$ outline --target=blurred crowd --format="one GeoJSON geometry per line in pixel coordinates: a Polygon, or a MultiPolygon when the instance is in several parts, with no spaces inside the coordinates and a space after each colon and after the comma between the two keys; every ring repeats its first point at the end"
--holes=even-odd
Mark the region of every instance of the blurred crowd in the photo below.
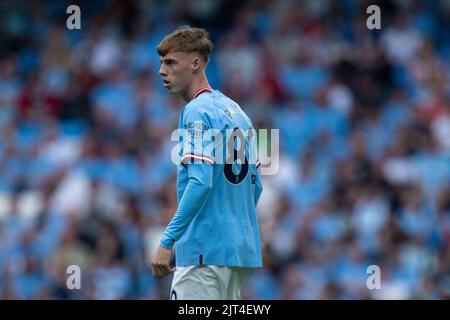
{"type": "Polygon", "coordinates": [[[264,189],[258,208],[265,267],[252,272],[241,295],[247,299],[450,299],[450,14],[450,1],[359,1],[355,0],[255,1],[156,1],[148,0],[74,1],[81,7],[81,30],[66,29],[66,7],[72,3],[64,1],[4,1],[0,2],[0,299],[168,299],[171,276],[161,280],[152,277],[148,261],[176,207],[176,169],[169,156],[174,143],[170,138],[184,102],[167,95],[158,74],[159,60],[155,47],[163,37],[182,24],[208,28],[215,46],[207,73],[210,83],[239,103],[252,119],[256,128],[280,129],[280,169],[277,175],[263,177],[264,189]],[[366,7],[378,3],[381,9],[381,30],[368,30],[366,7]],[[81,267],[81,290],[70,290],[67,285],[69,265],[81,267]],[[367,288],[368,267],[374,265],[381,271],[381,289],[367,288]]]}

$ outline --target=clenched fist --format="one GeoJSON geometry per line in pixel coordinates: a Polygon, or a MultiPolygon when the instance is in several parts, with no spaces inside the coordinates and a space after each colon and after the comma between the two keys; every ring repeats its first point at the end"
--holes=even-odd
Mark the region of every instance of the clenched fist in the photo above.
{"type": "Polygon", "coordinates": [[[163,277],[170,273],[174,272],[175,268],[170,267],[170,263],[172,251],[159,246],[156,252],[151,261],[151,266],[153,275],[157,277],[163,277]]]}

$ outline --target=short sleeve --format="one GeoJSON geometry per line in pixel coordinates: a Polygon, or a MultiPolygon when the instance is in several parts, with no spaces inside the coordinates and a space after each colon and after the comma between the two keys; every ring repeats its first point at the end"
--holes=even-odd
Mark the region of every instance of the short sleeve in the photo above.
{"type": "Polygon", "coordinates": [[[213,124],[213,120],[210,114],[205,109],[200,106],[191,106],[184,110],[182,122],[182,155],[181,162],[185,164],[192,163],[205,162],[210,164],[214,164],[214,134],[215,130],[213,124]]]}

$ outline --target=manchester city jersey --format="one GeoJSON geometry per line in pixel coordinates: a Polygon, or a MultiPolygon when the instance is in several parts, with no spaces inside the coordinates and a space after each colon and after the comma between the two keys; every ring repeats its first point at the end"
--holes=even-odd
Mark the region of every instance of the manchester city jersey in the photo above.
{"type": "MultiPolygon", "coordinates": [[[[182,234],[178,234],[174,219],[169,225],[161,242],[162,244],[171,240],[175,241],[176,266],[186,266],[202,264],[224,266],[262,267],[262,260],[256,206],[262,187],[255,157],[256,147],[254,133],[251,121],[237,103],[216,90],[198,95],[183,108],[179,120],[180,144],[180,154],[181,161],[177,166],[177,198],[180,203],[189,181],[188,166],[212,166],[212,187],[204,203],[194,215],[182,234]]],[[[180,221],[184,218],[178,217],[180,221]]]]}

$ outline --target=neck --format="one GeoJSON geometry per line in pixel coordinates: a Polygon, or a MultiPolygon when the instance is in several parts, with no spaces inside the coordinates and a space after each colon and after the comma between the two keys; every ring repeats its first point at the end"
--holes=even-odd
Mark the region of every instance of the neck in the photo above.
{"type": "Polygon", "coordinates": [[[183,99],[187,102],[191,101],[194,97],[195,93],[197,93],[200,89],[205,88],[210,88],[210,86],[205,74],[202,74],[202,76],[194,79],[187,90],[186,91],[184,95],[183,93],[183,99]]]}

